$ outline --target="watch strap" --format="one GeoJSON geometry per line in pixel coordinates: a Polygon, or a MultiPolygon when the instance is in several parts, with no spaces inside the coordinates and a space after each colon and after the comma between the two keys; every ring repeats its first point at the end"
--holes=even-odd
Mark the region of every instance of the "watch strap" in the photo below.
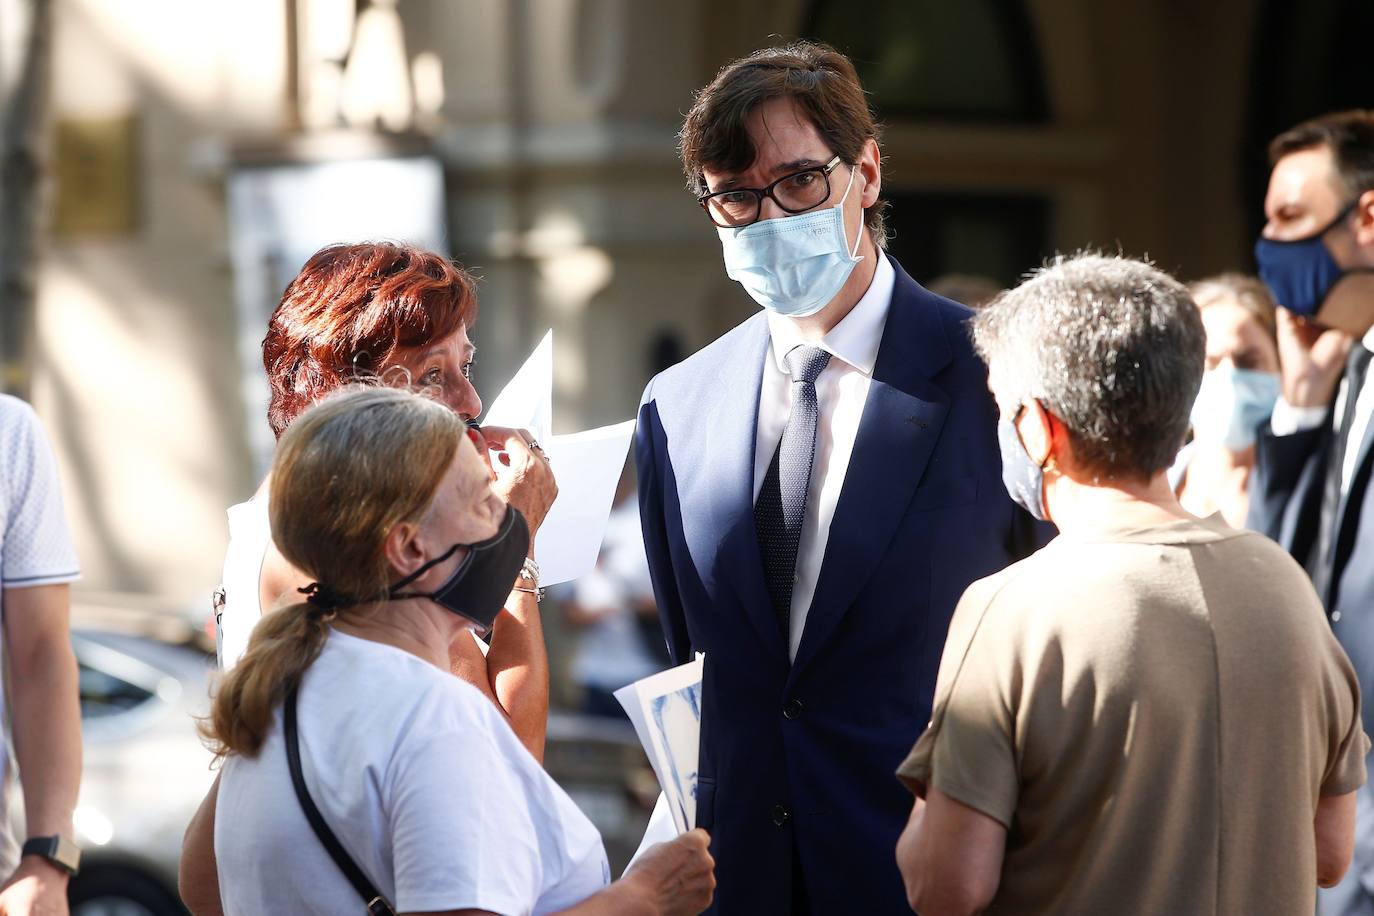
{"type": "Polygon", "coordinates": [[[71,840],[61,835],[31,837],[22,845],[21,856],[37,855],[44,858],[69,875],[76,875],[79,871],[81,852],[79,847],[71,840]]]}

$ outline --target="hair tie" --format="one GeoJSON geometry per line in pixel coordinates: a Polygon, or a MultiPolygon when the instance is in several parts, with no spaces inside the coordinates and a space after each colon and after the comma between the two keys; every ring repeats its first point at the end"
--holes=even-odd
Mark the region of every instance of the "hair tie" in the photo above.
{"type": "Polygon", "coordinates": [[[352,603],[352,601],[318,582],[312,582],[306,586],[296,590],[306,596],[306,601],[320,617],[331,614],[339,608],[352,603]]]}

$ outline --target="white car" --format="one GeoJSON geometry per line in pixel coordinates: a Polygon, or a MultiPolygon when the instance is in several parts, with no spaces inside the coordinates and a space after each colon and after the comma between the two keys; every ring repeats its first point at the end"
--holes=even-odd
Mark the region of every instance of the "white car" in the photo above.
{"type": "Polygon", "coordinates": [[[71,637],[79,664],[84,766],[79,799],[74,819],[78,842],[83,850],[82,869],[68,889],[72,916],[182,916],[186,913],[175,890],[183,830],[213,781],[210,754],[197,737],[194,720],[208,711],[208,678],[214,659],[196,650],[135,636],[90,630],[76,630],[71,637]]]}

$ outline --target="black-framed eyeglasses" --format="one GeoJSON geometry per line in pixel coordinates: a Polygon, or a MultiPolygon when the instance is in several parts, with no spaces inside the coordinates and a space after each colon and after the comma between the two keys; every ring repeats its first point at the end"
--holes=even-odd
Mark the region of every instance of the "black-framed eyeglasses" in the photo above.
{"type": "Polygon", "coordinates": [[[831,192],[828,175],[842,162],[838,154],[825,165],[808,168],[781,177],[763,188],[732,188],[702,195],[697,200],[716,225],[722,228],[739,228],[752,224],[759,219],[763,198],[770,198],[787,214],[798,214],[817,207],[829,199],[831,192]]]}

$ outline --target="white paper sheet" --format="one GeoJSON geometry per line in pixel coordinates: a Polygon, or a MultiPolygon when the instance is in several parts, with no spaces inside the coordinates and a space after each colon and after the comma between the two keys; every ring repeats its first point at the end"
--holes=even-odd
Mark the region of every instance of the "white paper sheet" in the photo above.
{"type": "Polygon", "coordinates": [[[626,873],[648,849],[656,844],[673,840],[677,834],[668,806],[665,794],[661,792],[657,799],[640,844],[626,866],[626,873]]]}
{"type": "Polygon", "coordinates": [[[701,686],[704,656],[699,654],[694,661],[647,677],[616,691],[614,695],[625,709],[644,748],[662,788],[666,805],[678,834],[685,833],[695,826],[697,777],[701,710],[701,686]]]}
{"type": "Polygon", "coordinates": [[[553,338],[549,330],[509,384],[497,395],[482,424],[527,429],[541,445],[548,457],[560,492],[537,535],[536,558],[541,570],[541,585],[549,586],[576,579],[595,566],[616,489],[634,432],[634,420],[568,435],[552,435],[553,338]]]}
{"type": "Polygon", "coordinates": [[[516,374],[495,399],[482,421],[482,425],[492,425],[528,430],[538,442],[547,447],[552,425],[553,331],[549,330],[516,374]]]}

